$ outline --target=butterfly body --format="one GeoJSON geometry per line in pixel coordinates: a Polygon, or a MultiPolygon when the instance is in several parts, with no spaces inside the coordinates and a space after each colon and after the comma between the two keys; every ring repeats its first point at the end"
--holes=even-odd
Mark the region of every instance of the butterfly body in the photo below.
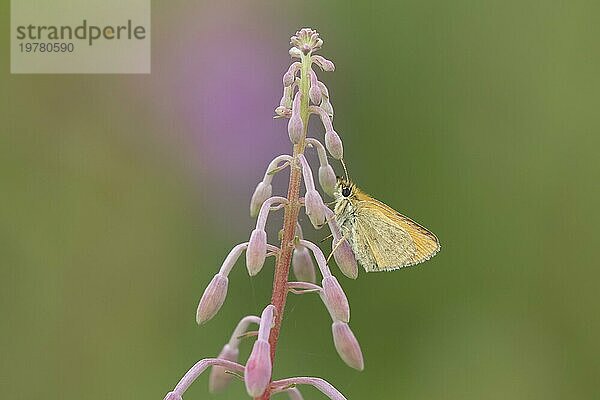
{"type": "Polygon", "coordinates": [[[336,221],[340,227],[342,235],[349,243],[358,262],[364,267],[367,272],[395,270],[404,267],[418,264],[427,260],[437,253],[440,248],[439,242],[436,236],[425,228],[363,192],[351,182],[339,177],[334,194],[335,200],[334,212],[336,221]]]}

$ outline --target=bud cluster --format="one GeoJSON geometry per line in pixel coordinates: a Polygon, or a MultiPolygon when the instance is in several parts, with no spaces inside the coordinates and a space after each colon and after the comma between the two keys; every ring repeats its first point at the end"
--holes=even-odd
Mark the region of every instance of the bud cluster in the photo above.
{"type": "Polygon", "coordinates": [[[319,160],[318,181],[323,192],[332,197],[337,179],[327,155],[341,161],[343,157],[343,144],[333,125],[333,108],[330,101],[330,92],[314,70],[314,65],[327,72],[334,71],[335,67],[332,61],[314,53],[322,47],[323,42],[318,33],[310,28],[303,28],[291,38],[292,49],[288,52],[294,60],[283,76],[283,95],[275,112],[277,118],[288,118],[288,135],[294,149],[293,154],[276,156],[269,164],[263,178],[256,187],[250,202],[250,215],[256,218],[256,225],[247,242],[238,244],[228,254],[218,272],[207,286],[200,300],[196,315],[197,324],[203,324],[215,316],[226,300],[229,274],[244,251],[247,271],[250,276],[255,276],[261,272],[267,258],[272,255],[276,257],[275,280],[271,303],[264,308],[260,317],[251,315],[242,318],[216,358],[203,359],[194,365],[164,400],[181,400],[185,391],[200,374],[210,367],[209,392],[218,392],[224,390],[236,374],[244,380],[246,391],[252,399],[269,399],[272,394],[285,392],[291,400],[304,398],[296,385],[311,385],[331,399],[344,400],[344,396],[328,382],[316,377],[299,377],[272,381],[273,359],[286,298],[288,292],[297,294],[318,293],[332,320],[333,344],[341,359],[350,367],[361,371],[364,367],[363,357],[359,344],[349,326],[350,316],[349,302],[338,280],[332,274],[322,251],[317,245],[304,239],[298,220],[298,210],[302,207],[312,226],[318,230],[327,224],[333,235],[332,252],[337,265],[345,276],[355,280],[358,274],[357,262],[347,241],[342,238],[332,212],[325,204],[315,185],[312,169],[303,153],[306,147],[315,149],[319,160]],[[280,247],[269,244],[266,229],[269,212],[285,209],[283,233],[280,247]],[[273,196],[272,176],[290,166],[290,197],[273,196]],[[307,125],[311,114],[317,115],[325,129],[324,144],[316,138],[307,137],[307,125]],[[239,347],[242,339],[256,337],[250,355],[244,364],[239,364],[239,347]],[[316,284],[315,261],[322,278],[320,286],[316,284]],[[304,197],[299,197],[299,186],[303,181],[305,190],[304,197]],[[290,265],[297,281],[288,281],[290,265]],[[284,276],[283,286],[277,286],[278,277],[284,276]],[[258,325],[258,331],[248,331],[250,325],[258,325]]]}

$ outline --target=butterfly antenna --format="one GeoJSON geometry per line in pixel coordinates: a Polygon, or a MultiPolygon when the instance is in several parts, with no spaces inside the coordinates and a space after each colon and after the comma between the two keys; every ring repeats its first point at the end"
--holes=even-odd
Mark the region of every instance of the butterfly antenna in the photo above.
{"type": "Polygon", "coordinates": [[[340,159],[342,165],[344,170],[345,176],[345,180],[348,181],[349,181],[349,177],[345,163],[343,159],[340,159]]]}

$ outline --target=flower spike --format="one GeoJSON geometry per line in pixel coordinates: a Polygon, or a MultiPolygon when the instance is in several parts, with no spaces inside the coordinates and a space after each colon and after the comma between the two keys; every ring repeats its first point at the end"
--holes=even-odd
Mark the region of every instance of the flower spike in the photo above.
{"type": "Polygon", "coordinates": [[[251,277],[262,271],[267,256],[276,256],[271,303],[264,308],[260,317],[252,315],[242,317],[216,358],[202,359],[187,372],[171,392],[167,393],[165,400],[183,400],[182,396],[199,375],[209,367],[208,388],[211,393],[222,391],[231,383],[233,375],[242,378],[247,392],[254,400],[266,398],[278,393],[286,393],[291,400],[304,400],[297,385],[312,385],[331,400],[347,400],[340,392],[325,380],[317,377],[301,377],[273,380],[273,361],[281,327],[287,295],[317,293],[331,316],[333,341],[337,351],[346,364],[361,371],[364,366],[361,349],[348,324],[350,317],[349,302],[337,278],[333,276],[322,251],[316,244],[305,239],[297,217],[302,208],[313,226],[318,229],[327,223],[333,235],[332,255],[340,269],[347,277],[357,278],[358,266],[351,248],[336,222],[334,212],[327,207],[315,185],[313,172],[304,154],[307,147],[315,149],[319,160],[318,179],[321,192],[333,197],[337,181],[335,172],[329,162],[329,155],[343,162],[343,144],[333,125],[334,111],[327,86],[318,79],[317,67],[326,72],[335,71],[334,62],[314,53],[321,49],[323,41],[315,30],[304,27],[291,37],[289,54],[293,61],[282,77],[283,92],[273,118],[288,118],[287,125],[288,136],[293,145],[291,155],[284,154],[276,157],[269,163],[263,178],[255,187],[250,200],[249,209],[251,217],[256,218],[256,224],[248,240],[233,247],[204,291],[198,305],[195,316],[199,325],[205,323],[215,316],[224,303],[227,295],[230,273],[244,251],[247,270],[251,277]],[[283,227],[279,232],[280,247],[268,244],[267,223],[270,212],[284,208],[283,227]],[[290,179],[286,197],[273,196],[272,176],[290,166],[290,179]],[[325,129],[324,142],[308,137],[310,114],[317,114],[325,129]],[[241,340],[257,337],[245,365],[238,363],[241,340]],[[321,276],[317,285],[315,262],[321,276]],[[289,268],[291,268],[296,281],[290,281],[289,268]],[[250,328],[251,324],[258,324],[258,329],[250,328]],[[305,190],[301,196],[303,182],[305,190]]]}

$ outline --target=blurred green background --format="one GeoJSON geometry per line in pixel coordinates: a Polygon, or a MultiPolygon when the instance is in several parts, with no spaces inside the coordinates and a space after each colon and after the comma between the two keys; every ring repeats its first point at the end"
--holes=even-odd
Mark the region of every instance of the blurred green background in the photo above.
{"type": "MultiPolygon", "coordinates": [[[[288,64],[288,37],[303,25],[318,29],[325,42],[322,54],[336,62],[336,72],[319,75],[328,86],[336,113],[335,127],[343,138],[351,176],[363,189],[433,230],[442,242],[442,252],[423,266],[391,273],[361,274],[355,282],[339,277],[352,305],[352,326],[364,351],[366,370],[360,373],[345,367],[332,345],[329,317],[316,296],[290,297],[275,368],[275,377],[315,375],[331,381],[350,399],[599,399],[600,322],[598,237],[600,192],[600,98],[600,2],[562,1],[218,2],[153,2],[151,75],[9,75],[9,4],[2,1],[0,84],[0,394],[6,399],[161,399],[196,360],[217,354],[241,316],[259,312],[270,297],[272,260],[258,277],[248,278],[241,261],[231,275],[229,296],[219,315],[200,329],[193,320],[198,298],[232,246],[247,239],[253,223],[247,213],[250,194],[272,156],[289,151],[285,122],[271,119],[281,94],[280,79],[288,64]]],[[[207,394],[207,376],[200,377],[185,399],[246,399],[243,384],[236,382],[218,397],[207,394]]],[[[306,399],[325,398],[309,388],[303,390],[306,399]]],[[[314,231],[307,236],[318,241],[327,233],[314,231]]],[[[270,219],[274,233],[282,215],[270,219]]],[[[283,190],[285,177],[276,177],[278,190],[283,190]]],[[[243,343],[244,358],[251,344],[243,343]]]]}

